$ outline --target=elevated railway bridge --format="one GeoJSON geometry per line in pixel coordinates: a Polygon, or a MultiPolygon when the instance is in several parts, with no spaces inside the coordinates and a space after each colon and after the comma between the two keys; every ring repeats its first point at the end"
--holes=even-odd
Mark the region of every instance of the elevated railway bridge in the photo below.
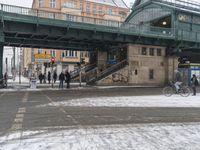
{"type": "Polygon", "coordinates": [[[2,74],[3,52],[3,47],[6,46],[22,47],[41,48],[49,48],[67,50],[86,50],[91,51],[95,50],[104,51],[108,51],[114,47],[120,47],[125,45],[134,44],[159,46],[166,47],[167,51],[165,52],[168,54],[182,50],[187,50],[191,49],[197,53],[199,52],[200,44],[200,5],[195,2],[178,0],[136,0],[131,13],[124,22],[120,22],[109,20],[105,20],[62,13],[51,12],[29,8],[0,4],[0,17],[1,21],[0,28],[0,75],[2,74]]]}

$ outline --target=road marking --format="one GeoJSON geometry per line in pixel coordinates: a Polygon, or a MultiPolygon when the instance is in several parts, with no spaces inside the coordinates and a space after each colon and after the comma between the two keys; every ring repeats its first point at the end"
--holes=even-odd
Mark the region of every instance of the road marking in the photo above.
{"type": "Polygon", "coordinates": [[[65,113],[67,117],[71,119],[73,123],[78,125],[79,124],[78,121],[77,122],[75,118],[74,118],[65,111],[62,107],[58,106],[56,106],[53,100],[48,96],[44,94],[43,94],[52,104],[54,106],[58,108],[59,110],[60,111],[64,113],[64,115],[65,113]]]}
{"type": "Polygon", "coordinates": [[[23,118],[15,118],[14,122],[17,123],[22,123],[23,122],[23,118]]]}
{"type": "Polygon", "coordinates": [[[6,93],[4,93],[0,95],[0,98],[4,96],[6,93]]]}
{"type": "Polygon", "coordinates": [[[23,103],[26,103],[28,100],[29,93],[27,92],[26,92],[22,100],[23,103]]]}
{"type": "MultiPolygon", "coordinates": [[[[22,130],[23,123],[24,119],[24,115],[26,112],[26,108],[24,107],[20,107],[22,108],[18,108],[18,110],[12,126],[11,129],[12,130],[16,131],[17,130],[22,130]]],[[[29,96],[27,91],[22,99],[22,103],[24,103],[28,101],[28,96],[29,96]]]]}
{"type": "Polygon", "coordinates": [[[25,113],[26,112],[26,108],[24,107],[18,109],[18,113],[25,113]]]}

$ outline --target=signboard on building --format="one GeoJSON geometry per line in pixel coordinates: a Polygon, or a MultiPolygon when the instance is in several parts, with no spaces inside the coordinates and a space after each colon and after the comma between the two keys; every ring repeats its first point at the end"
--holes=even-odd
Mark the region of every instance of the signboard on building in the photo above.
{"type": "Polygon", "coordinates": [[[51,54],[36,54],[34,55],[35,61],[36,62],[50,62],[51,58],[51,54]]]}

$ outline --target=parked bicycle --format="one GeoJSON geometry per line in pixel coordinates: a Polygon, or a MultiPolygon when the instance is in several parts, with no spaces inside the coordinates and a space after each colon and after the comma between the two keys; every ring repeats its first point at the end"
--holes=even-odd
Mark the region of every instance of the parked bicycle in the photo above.
{"type": "Polygon", "coordinates": [[[177,93],[176,88],[173,82],[170,82],[169,86],[164,87],[162,92],[163,92],[164,95],[168,97],[172,96],[174,94],[179,94],[184,97],[188,97],[190,95],[191,91],[189,87],[184,85],[183,83],[179,86],[180,88],[177,93]]]}

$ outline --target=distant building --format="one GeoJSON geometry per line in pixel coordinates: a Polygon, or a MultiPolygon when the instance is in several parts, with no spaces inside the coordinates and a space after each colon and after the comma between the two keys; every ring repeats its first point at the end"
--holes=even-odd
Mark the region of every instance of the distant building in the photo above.
{"type": "MultiPolygon", "coordinates": [[[[35,9],[61,13],[64,13],[74,15],[91,17],[101,19],[111,20],[123,22],[129,13],[129,9],[126,5],[123,0],[33,0],[33,2],[32,7],[35,9]]],[[[77,63],[81,61],[81,58],[84,58],[85,62],[89,64],[90,58],[90,54],[87,50],[83,51],[60,50],[50,49],[52,50],[46,49],[31,48],[26,48],[24,54],[24,66],[25,70],[32,69],[43,72],[43,74],[46,70],[44,64],[44,62],[39,62],[35,61],[34,55],[37,54],[50,54],[51,56],[56,58],[56,64],[55,69],[56,69],[58,73],[62,70],[66,70],[67,69],[70,71],[74,70],[77,66],[77,63]]],[[[48,71],[48,64],[46,67],[48,71]]]]}

